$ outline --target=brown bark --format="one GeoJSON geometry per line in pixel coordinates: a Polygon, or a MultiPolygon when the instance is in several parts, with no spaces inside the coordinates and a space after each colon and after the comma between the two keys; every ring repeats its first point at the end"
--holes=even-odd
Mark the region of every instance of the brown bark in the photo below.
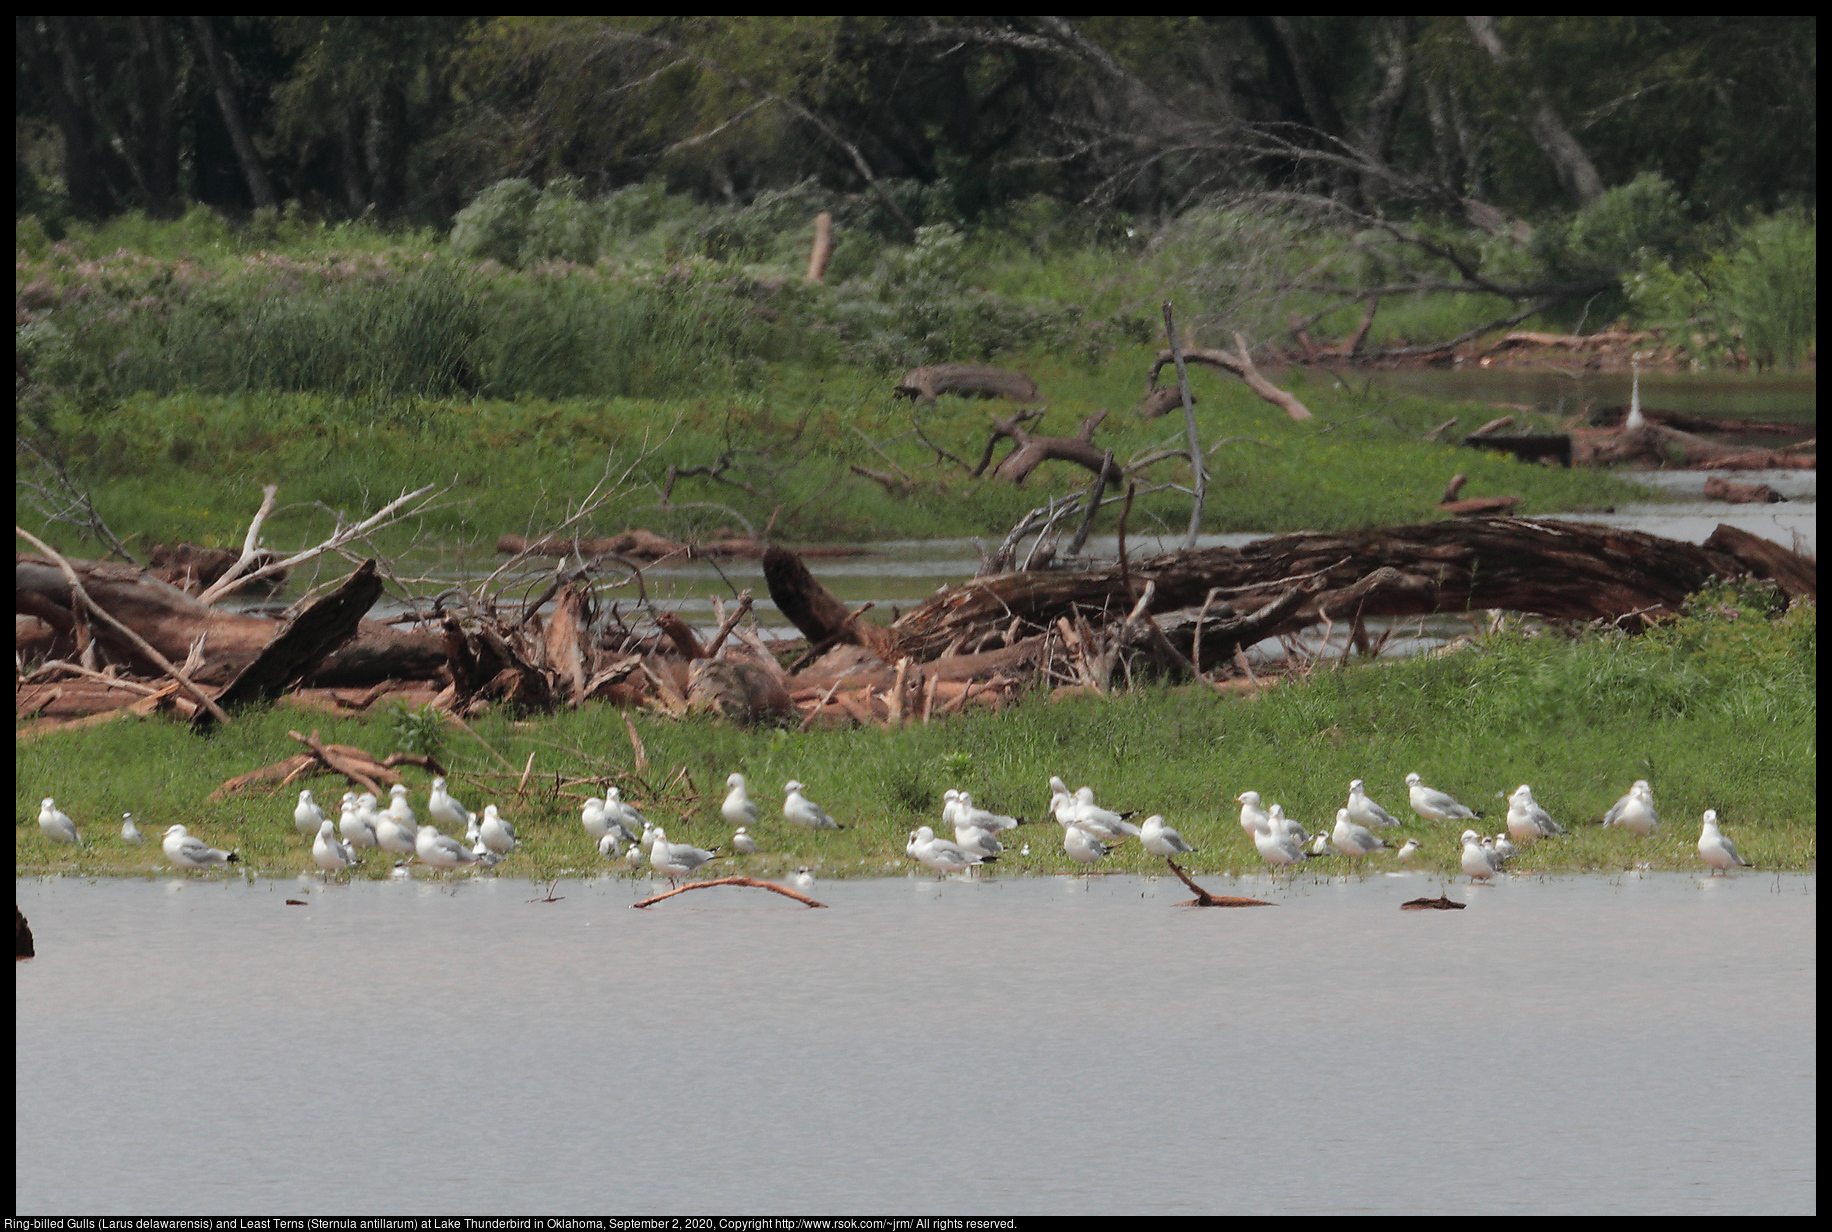
{"type": "MultiPolygon", "coordinates": [[[[1137,409],[1137,413],[1146,418],[1157,418],[1182,408],[1182,404],[1179,389],[1169,386],[1162,386],[1150,389],[1137,409]]],[[[1199,400],[1192,394],[1190,403],[1194,404],[1199,400]]]]}
{"type": "Polygon", "coordinates": [[[1039,396],[1038,386],[1023,373],[985,366],[961,364],[942,364],[916,368],[906,374],[894,392],[894,396],[906,396],[922,403],[932,403],[939,395],[948,394],[966,397],[1005,398],[1017,401],[1035,401],[1039,396]]]}
{"type": "MultiPolygon", "coordinates": [[[[220,707],[259,702],[269,703],[310,675],[331,652],[356,636],[360,621],[381,594],[384,586],[372,558],[352,573],[337,590],[316,601],[282,625],[251,663],[241,670],[216,699],[220,707]]],[[[193,723],[202,729],[211,726],[215,718],[207,711],[200,711],[193,723]]]]}
{"type": "Polygon", "coordinates": [[[802,903],[811,908],[825,908],[826,905],[779,884],[749,877],[735,876],[691,882],[630,905],[634,909],[645,908],[666,899],[688,891],[726,885],[744,886],[769,890],[802,903]]]}
{"type": "Polygon", "coordinates": [[[785,617],[816,647],[836,643],[843,643],[864,646],[888,660],[892,641],[881,627],[864,621],[828,590],[815,580],[797,554],[778,547],[772,547],[763,557],[763,570],[772,600],[785,617]]]}
{"type": "Polygon", "coordinates": [[[1108,453],[1092,444],[1092,435],[1108,413],[1104,409],[1086,419],[1072,438],[1033,435],[1022,426],[1026,419],[1039,418],[1042,412],[1029,415],[1022,414],[994,420],[990,437],[979,467],[973,472],[974,477],[983,472],[999,438],[1009,438],[1016,446],[993,469],[993,475],[1019,485],[1042,463],[1049,460],[1068,460],[1114,483],[1121,478],[1120,469],[1112,463],[1108,453]]]}
{"type": "Polygon", "coordinates": [[[1246,897],[1212,895],[1194,882],[1180,867],[1167,858],[1166,862],[1171,870],[1197,897],[1183,905],[1206,907],[1247,907],[1269,905],[1276,905],[1269,901],[1246,897]]]}
{"type": "Polygon", "coordinates": [[[1599,442],[1591,453],[1592,465],[1606,465],[1636,461],[1698,469],[1748,470],[1753,469],[1816,469],[1816,455],[1788,451],[1720,445],[1674,429],[1651,422],[1599,442]]]}
{"type": "MultiPolygon", "coordinates": [[[[1309,533],[1271,537],[1246,546],[1169,554],[1130,562],[1131,586],[1155,580],[1153,614],[1199,605],[1214,587],[1245,607],[1301,587],[1301,596],[1278,621],[1265,624],[1260,636],[1274,636],[1325,619],[1394,616],[1499,608],[1561,619],[1642,622],[1676,612],[1688,596],[1710,581],[1748,574],[1776,579],[1789,594],[1816,594],[1816,564],[1782,549],[1742,539],[1723,539],[1700,547],[1627,530],[1552,520],[1494,518],[1331,534],[1309,533]]],[[[1004,629],[1015,616],[1035,630],[1080,612],[1117,622],[1131,607],[1135,596],[1115,566],[1078,573],[1010,573],[947,589],[906,614],[888,630],[898,651],[926,661],[951,644],[1004,629]]]]}

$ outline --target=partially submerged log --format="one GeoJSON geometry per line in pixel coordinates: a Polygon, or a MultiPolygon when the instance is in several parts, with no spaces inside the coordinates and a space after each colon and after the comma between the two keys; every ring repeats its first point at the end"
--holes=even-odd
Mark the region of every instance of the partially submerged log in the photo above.
{"type": "Polygon", "coordinates": [[[1593,465],[1607,465],[1634,462],[1694,469],[1816,469],[1816,455],[1788,450],[1774,450],[1723,445],[1652,422],[1647,422],[1635,428],[1628,429],[1596,443],[1589,456],[1593,465]]]}
{"type": "MultiPolygon", "coordinates": [[[[1709,417],[1645,407],[1639,408],[1645,420],[1658,425],[1696,434],[1717,434],[1759,436],[1806,436],[1815,431],[1813,424],[1786,423],[1709,417]]],[[[1630,408],[1626,406],[1597,407],[1590,413],[1589,422],[1592,427],[1621,428],[1626,422],[1630,408]]]]}
{"type": "Polygon", "coordinates": [[[1714,475],[1707,478],[1702,492],[1706,498],[1735,504],[1752,503],[1775,503],[1787,500],[1765,484],[1744,483],[1727,480],[1719,476],[1714,475]]]}
{"type": "Polygon", "coordinates": [[[825,908],[827,905],[780,884],[759,879],[741,876],[728,877],[689,882],[671,890],[629,905],[634,909],[646,908],[667,899],[689,891],[720,886],[743,886],[768,890],[795,900],[811,908],[825,908]]]}
{"type": "Polygon", "coordinates": [[[1436,910],[1449,910],[1464,909],[1467,904],[1449,899],[1447,895],[1441,895],[1437,898],[1418,898],[1401,904],[1401,911],[1436,910]]]}
{"type": "Polygon", "coordinates": [[[1248,897],[1212,895],[1194,882],[1187,874],[1170,859],[1166,858],[1166,862],[1171,870],[1197,897],[1181,905],[1203,907],[1248,907],[1276,905],[1269,901],[1248,897]]]}
{"type": "Polygon", "coordinates": [[[1023,402],[1036,400],[1040,394],[1037,385],[1026,374],[987,366],[949,363],[919,367],[908,372],[896,388],[894,396],[905,396],[924,404],[934,402],[939,395],[949,394],[966,397],[1003,398],[1023,402]]]}

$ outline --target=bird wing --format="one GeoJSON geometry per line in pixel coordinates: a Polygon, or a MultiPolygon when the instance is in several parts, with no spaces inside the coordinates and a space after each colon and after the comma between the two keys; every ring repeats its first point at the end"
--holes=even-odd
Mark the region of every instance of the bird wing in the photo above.
{"type": "Polygon", "coordinates": [[[1621,819],[1632,799],[1632,794],[1619,798],[1606,812],[1603,819],[1602,825],[1606,827],[1616,825],[1621,819]]]}

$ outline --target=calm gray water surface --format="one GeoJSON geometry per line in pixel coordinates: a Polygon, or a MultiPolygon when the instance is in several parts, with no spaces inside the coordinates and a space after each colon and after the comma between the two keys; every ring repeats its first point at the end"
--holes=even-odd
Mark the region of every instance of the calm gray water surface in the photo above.
{"type": "Polygon", "coordinates": [[[562,884],[549,905],[525,882],[367,883],[301,892],[298,882],[20,881],[16,889],[43,956],[17,966],[16,1212],[534,1212],[1811,1212],[1816,1207],[1816,880],[1811,876],[1528,878],[1453,892],[1467,911],[1400,913],[1400,901],[1439,889],[1421,876],[1237,889],[1274,898],[1274,909],[1188,911],[1176,882],[1110,878],[822,883],[823,912],[750,889],[695,893],[638,913],[628,881],[562,884]]]}

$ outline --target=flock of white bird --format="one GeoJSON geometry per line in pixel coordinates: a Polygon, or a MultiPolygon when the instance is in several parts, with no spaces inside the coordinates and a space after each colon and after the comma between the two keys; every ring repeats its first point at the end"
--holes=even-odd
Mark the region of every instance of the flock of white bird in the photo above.
{"type": "MultiPolygon", "coordinates": [[[[376,849],[441,870],[496,863],[520,846],[513,827],[492,803],[479,817],[451,795],[444,777],[433,779],[422,823],[410,803],[406,786],[394,785],[385,810],[371,793],[344,793],[336,823],[304,789],[293,812],[294,825],[312,841],[313,861],[329,875],[356,866],[364,850],[376,849]],[[463,843],[441,831],[440,825],[465,832],[463,843]]],[[[1311,833],[1254,790],[1238,794],[1240,825],[1264,861],[1276,871],[1318,856],[1338,855],[1357,860],[1391,848],[1374,831],[1402,824],[1368,796],[1364,779],[1355,779],[1331,829],[1311,833]]],[[[1133,814],[1102,808],[1086,785],[1072,792],[1060,777],[1050,778],[1050,812],[1061,827],[1064,851],[1074,862],[1091,867],[1127,838],[1137,838],[1146,851],[1166,859],[1195,850],[1160,814],[1133,825],[1133,814]]],[[[580,820],[602,855],[637,869],[646,859],[653,872],[676,881],[718,858],[718,851],[675,842],[611,788],[584,803],[580,820]]],[[[941,824],[955,835],[951,842],[926,824],[909,833],[905,854],[938,874],[961,873],[998,860],[1005,847],[1001,837],[1024,820],[978,807],[969,793],[951,788],[944,796],[941,824]]],[[[1523,844],[1567,833],[1522,783],[1509,798],[1505,830],[1489,837],[1469,828],[1461,835],[1461,871],[1477,883],[1491,880],[1523,844]]],[[[729,846],[740,855],[762,850],[750,829],[761,817],[742,774],[730,774],[720,816],[736,827],[729,846]]],[[[1660,826],[1649,781],[1639,779],[1606,813],[1601,824],[1652,837],[1660,826]]],[[[239,861],[237,853],[213,848],[174,824],[163,833],[163,852],[175,868],[205,868],[239,861]]],[[[1411,810],[1430,822],[1473,820],[1481,815],[1411,773],[1406,778],[1411,810]]],[[[1705,811],[1697,851],[1713,873],[1750,866],[1719,828],[1716,810],[1705,811]]],[[[814,831],[845,828],[805,794],[804,784],[792,779],[784,785],[783,820],[814,831]]],[[[37,820],[52,842],[82,843],[74,821],[46,797],[37,820]]],[[[135,845],[145,841],[130,812],[122,815],[121,840],[135,845]]],[[[1423,848],[1415,837],[1394,852],[1400,861],[1412,861],[1423,848]]],[[[812,888],[814,875],[804,866],[790,880],[801,889],[812,888]]]]}

